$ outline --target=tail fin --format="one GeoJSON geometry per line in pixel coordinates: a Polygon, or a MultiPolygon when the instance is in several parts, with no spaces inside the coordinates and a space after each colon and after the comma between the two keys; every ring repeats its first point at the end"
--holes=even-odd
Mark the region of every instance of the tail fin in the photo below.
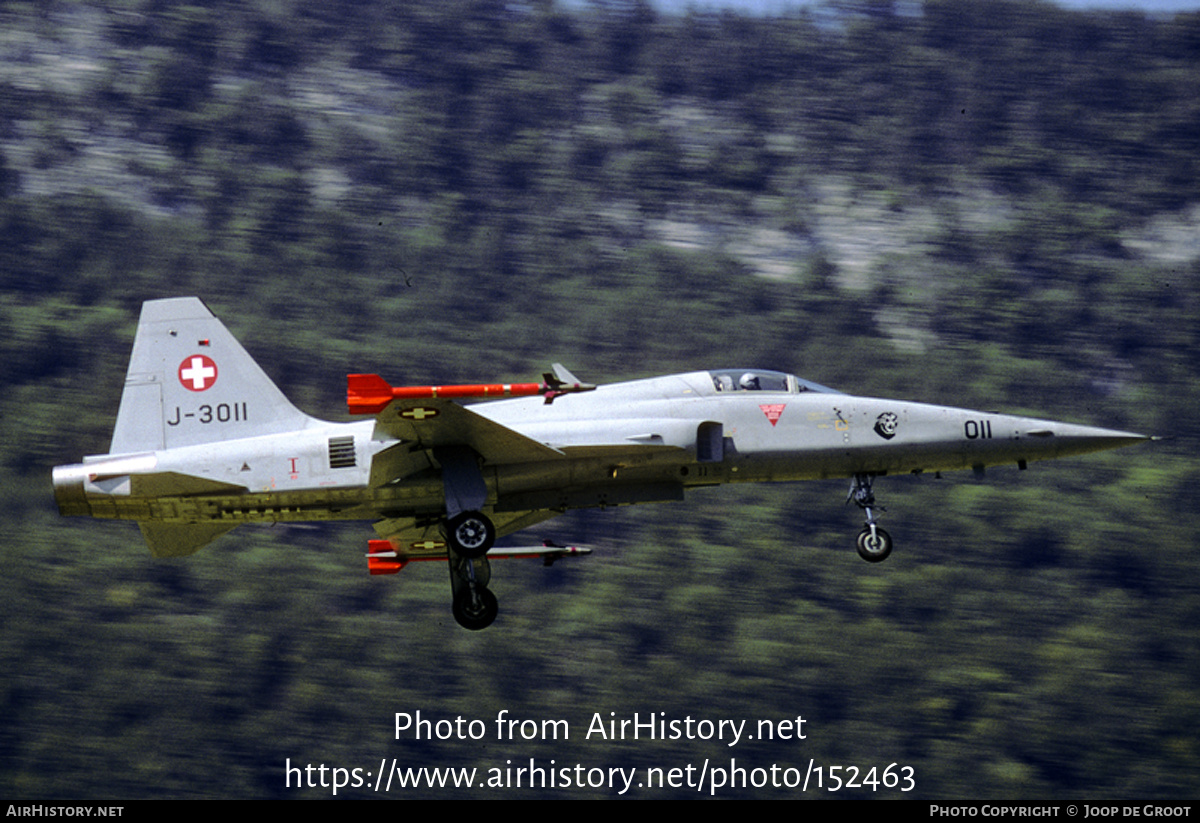
{"type": "Polygon", "coordinates": [[[110,450],[114,454],[149,451],[288,431],[304,427],[311,419],[294,407],[220,321],[197,297],[150,300],[143,304],[110,450]]]}

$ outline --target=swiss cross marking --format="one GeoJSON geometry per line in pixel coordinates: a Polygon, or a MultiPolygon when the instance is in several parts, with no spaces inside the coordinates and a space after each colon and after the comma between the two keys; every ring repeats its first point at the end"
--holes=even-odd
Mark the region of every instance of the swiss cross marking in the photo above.
{"type": "Polygon", "coordinates": [[[187,358],[180,364],[178,373],[181,384],[190,391],[203,391],[211,387],[216,382],[218,371],[215,362],[206,355],[194,355],[187,358]]]}
{"type": "Polygon", "coordinates": [[[413,408],[403,409],[399,412],[400,416],[416,421],[421,421],[438,415],[439,411],[437,408],[427,407],[415,407],[413,408]]]}
{"type": "Polygon", "coordinates": [[[773,427],[777,424],[787,404],[761,404],[760,408],[770,422],[773,427]]]}

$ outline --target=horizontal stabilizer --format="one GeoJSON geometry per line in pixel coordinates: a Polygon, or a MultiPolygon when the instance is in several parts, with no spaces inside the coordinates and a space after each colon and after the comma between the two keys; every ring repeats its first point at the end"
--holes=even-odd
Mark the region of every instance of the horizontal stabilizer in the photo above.
{"type": "Polygon", "coordinates": [[[237,523],[218,523],[184,524],[160,523],[141,521],[139,525],[152,555],[156,557],[175,557],[191,555],[235,527],[237,523]]]}

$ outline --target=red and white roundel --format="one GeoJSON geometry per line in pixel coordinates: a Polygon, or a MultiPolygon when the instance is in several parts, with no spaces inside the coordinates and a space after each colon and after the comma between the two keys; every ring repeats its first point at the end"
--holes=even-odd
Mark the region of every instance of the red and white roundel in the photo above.
{"type": "Polygon", "coordinates": [[[211,387],[216,382],[218,371],[215,362],[207,356],[198,354],[188,357],[180,364],[178,373],[181,384],[190,391],[203,391],[211,387]]]}

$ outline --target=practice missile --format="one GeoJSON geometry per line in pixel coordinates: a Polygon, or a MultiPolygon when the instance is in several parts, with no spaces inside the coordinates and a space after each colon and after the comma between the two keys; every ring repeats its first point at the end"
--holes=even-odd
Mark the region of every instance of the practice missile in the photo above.
{"type": "MultiPolygon", "coordinates": [[[[597,386],[574,380],[567,381],[560,378],[561,374],[574,377],[563,368],[559,374],[545,373],[543,383],[479,384],[437,386],[415,386],[393,387],[378,374],[349,374],[347,380],[347,403],[350,414],[379,414],[392,400],[441,398],[456,399],[479,399],[509,397],[544,396],[546,404],[565,394],[592,391],[597,386]]],[[[562,368],[555,363],[556,372],[562,368]]]]}

